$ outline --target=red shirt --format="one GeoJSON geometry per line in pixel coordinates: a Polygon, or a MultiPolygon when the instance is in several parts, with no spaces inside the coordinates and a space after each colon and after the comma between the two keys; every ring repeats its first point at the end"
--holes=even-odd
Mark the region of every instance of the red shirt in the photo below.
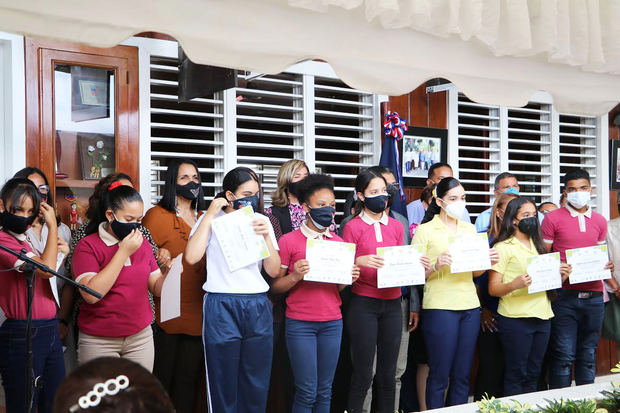
{"type": "MultiPolygon", "coordinates": [[[[87,334],[104,337],[125,337],[138,333],[150,324],[153,317],[151,308],[148,298],[148,281],[150,276],[159,272],[159,268],[155,260],[151,245],[144,239],[142,245],[130,257],[123,267],[110,291],[100,300],[96,304],[81,303],[78,326],[81,331],[87,334]]],[[[74,276],[77,283],[84,276],[97,274],[109,263],[118,250],[118,241],[103,229],[103,223],[99,228],[99,232],[90,235],[82,239],[77,245],[74,251],[72,265],[74,276]]]]}
{"type": "MultiPolygon", "coordinates": [[[[26,319],[27,315],[27,292],[26,279],[23,273],[15,269],[12,271],[0,273],[0,307],[8,319],[26,319]]],[[[32,319],[51,319],[56,317],[56,303],[51,288],[49,280],[41,277],[36,277],[34,298],[33,296],[32,319]]],[[[19,240],[14,236],[4,231],[0,231],[0,244],[18,252],[25,248],[29,257],[36,256],[30,246],[25,240],[19,240]]],[[[18,268],[22,266],[23,262],[13,255],[3,250],[0,250],[0,270],[4,270],[14,268],[18,268]]]]}
{"type": "MultiPolygon", "coordinates": [[[[606,239],[607,227],[607,222],[603,216],[589,209],[582,217],[582,225],[580,226],[578,213],[568,206],[553,211],[547,214],[542,223],[542,232],[545,243],[552,243],[552,252],[559,252],[563,262],[566,262],[565,250],[594,246],[604,243],[606,239]]],[[[563,283],[563,288],[568,289],[582,291],[603,291],[603,281],[596,281],[574,284],[570,284],[568,279],[563,283]]]]}
{"type": "MultiPolygon", "coordinates": [[[[384,214],[381,219],[381,223],[377,223],[369,224],[370,220],[361,214],[347,223],[344,229],[343,236],[344,242],[356,243],[356,257],[370,255],[376,255],[376,251],[378,247],[402,246],[404,242],[404,231],[402,223],[384,214]],[[378,234],[377,224],[380,231],[381,240],[378,240],[378,234]]],[[[353,293],[364,296],[380,299],[395,299],[401,296],[401,287],[381,288],[377,288],[377,270],[366,267],[361,267],[359,279],[353,285],[352,289],[353,293]]]]}
{"type": "MultiPolygon", "coordinates": [[[[329,321],[341,319],[342,315],[340,310],[341,300],[337,284],[301,280],[289,292],[287,299],[286,317],[297,320],[308,321],[329,321]]],[[[281,236],[278,243],[280,251],[281,265],[288,268],[288,274],[292,273],[296,262],[306,258],[306,244],[307,238],[301,228],[281,236]]],[[[322,237],[329,241],[343,241],[340,237],[332,233],[332,237],[322,237]]]]}

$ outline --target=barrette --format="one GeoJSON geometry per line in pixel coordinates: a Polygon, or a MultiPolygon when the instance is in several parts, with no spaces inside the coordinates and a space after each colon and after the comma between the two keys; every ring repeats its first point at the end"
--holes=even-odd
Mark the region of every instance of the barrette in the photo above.
{"type": "Polygon", "coordinates": [[[80,397],[77,403],[70,407],[69,412],[73,413],[80,410],[98,406],[104,396],[113,396],[117,394],[122,390],[127,388],[129,385],[129,379],[124,375],[120,375],[115,378],[110,379],[102,383],[98,383],[94,385],[92,390],[85,395],[80,397]]]}
{"type": "Polygon", "coordinates": [[[110,184],[108,188],[108,191],[111,191],[116,188],[123,185],[121,181],[115,181],[110,184]]]}

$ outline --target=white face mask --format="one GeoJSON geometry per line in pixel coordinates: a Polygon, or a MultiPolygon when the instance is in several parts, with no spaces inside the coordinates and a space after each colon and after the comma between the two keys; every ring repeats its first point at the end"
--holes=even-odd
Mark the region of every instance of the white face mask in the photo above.
{"type": "Polygon", "coordinates": [[[588,205],[591,198],[590,192],[583,191],[577,192],[572,192],[567,194],[567,199],[568,203],[576,209],[580,209],[588,205]]]}
{"type": "MultiPolygon", "coordinates": [[[[449,216],[455,219],[460,219],[463,217],[465,209],[466,209],[466,205],[465,201],[460,201],[460,200],[448,204],[443,208],[449,216]]],[[[442,199],[442,203],[444,203],[445,205],[445,203],[442,199]]]]}

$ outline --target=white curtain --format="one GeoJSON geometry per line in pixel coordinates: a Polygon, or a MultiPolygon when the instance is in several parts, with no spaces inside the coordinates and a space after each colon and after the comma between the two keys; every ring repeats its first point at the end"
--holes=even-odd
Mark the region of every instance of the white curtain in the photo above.
{"type": "Polygon", "coordinates": [[[167,0],[108,0],[99,2],[78,0],[0,0],[0,30],[16,33],[81,42],[98,46],[112,46],[139,32],[152,31],[166,33],[178,39],[192,60],[201,63],[269,73],[281,72],[294,63],[309,59],[323,59],[330,63],[338,75],[352,87],[390,95],[406,94],[430,78],[441,77],[449,79],[471,99],[485,103],[518,106],[525,105],[536,90],[547,90],[552,96],[559,111],[573,113],[601,114],[609,111],[620,99],[620,23],[620,1],[572,0],[194,0],[179,2],[167,0]]]}

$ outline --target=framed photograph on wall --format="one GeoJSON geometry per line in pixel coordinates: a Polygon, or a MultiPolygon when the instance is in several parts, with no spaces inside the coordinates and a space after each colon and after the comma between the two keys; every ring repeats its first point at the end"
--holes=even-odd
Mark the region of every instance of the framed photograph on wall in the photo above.
{"type": "Polygon", "coordinates": [[[610,151],[609,155],[610,167],[610,189],[620,190],[620,171],[618,163],[620,148],[620,140],[615,140],[610,140],[610,151]]]}
{"type": "Polygon", "coordinates": [[[428,175],[428,171],[433,164],[440,162],[447,162],[447,129],[442,129],[426,128],[409,126],[408,130],[401,141],[400,149],[401,163],[401,167],[404,185],[412,187],[425,187],[428,175]]]}

